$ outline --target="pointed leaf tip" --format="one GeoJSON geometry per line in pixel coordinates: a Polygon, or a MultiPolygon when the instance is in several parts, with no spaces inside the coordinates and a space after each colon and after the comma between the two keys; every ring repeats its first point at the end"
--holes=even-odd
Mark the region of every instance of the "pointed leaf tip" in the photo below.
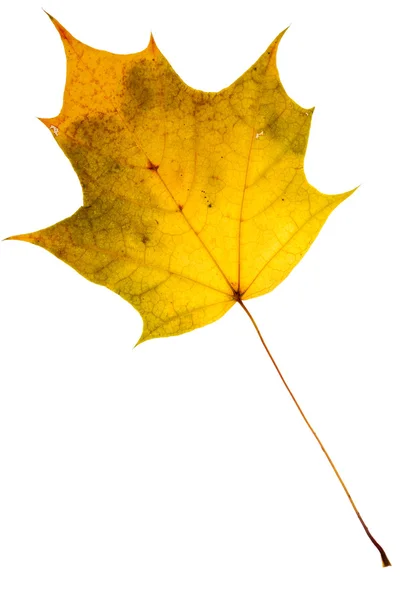
{"type": "Polygon", "coordinates": [[[289,29],[291,26],[292,25],[288,25],[286,28],[281,31],[275,39],[273,43],[274,44],[279,45],[279,43],[285,34],[289,29]]]}
{"type": "Polygon", "coordinates": [[[43,12],[51,19],[49,20],[53,20],[52,14],[51,16],[50,13],[43,8],[42,7],[43,12]]]}
{"type": "Polygon", "coordinates": [[[17,235],[13,235],[6,238],[5,237],[3,241],[29,241],[29,234],[21,234],[17,235]]]}
{"type": "Polygon", "coordinates": [[[149,42],[147,48],[152,54],[154,54],[158,51],[158,47],[157,47],[152,31],[150,34],[149,42]]]}
{"type": "Polygon", "coordinates": [[[277,54],[280,43],[285,33],[289,29],[290,25],[279,33],[273,41],[268,47],[265,52],[260,58],[268,56],[268,64],[269,62],[268,68],[277,72],[278,72],[277,63],[277,54]]]}
{"type": "Polygon", "coordinates": [[[70,34],[66,28],[62,26],[62,24],[49,13],[44,9],[42,9],[43,11],[49,18],[57,30],[62,40],[69,40],[74,39],[72,35],[70,34]]]}

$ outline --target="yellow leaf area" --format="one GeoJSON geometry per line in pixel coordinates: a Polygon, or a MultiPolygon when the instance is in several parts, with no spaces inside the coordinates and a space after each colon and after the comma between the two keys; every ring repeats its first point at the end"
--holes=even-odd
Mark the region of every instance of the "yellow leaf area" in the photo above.
{"type": "Polygon", "coordinates": [[[230,86],[217,93],[206,93],[186,86],[159,51],[152,37],[145,51],[129,55],[118,55],[94,49],[77,40],[52,18],[64,44],[67,60],[67,78],[62,109],[58,117],[42,120],[73,165],[83,188],[83,206],[69,218],[38,232],[12,237],[42,246],[90,280],[114,291],[134,306],[143,317],[143,331],[140,341],[184,333],[215,321],[225,314],[235,303],[267,293],[284,280],[308,249],[332,210],[353,192],[336,195],[322,194],[307,182],[304,171],[304,158],[313,110],[302,108],[288,97],[281,84],[276,64],[277,48],[283,32],[252,67],[230,86]]]}

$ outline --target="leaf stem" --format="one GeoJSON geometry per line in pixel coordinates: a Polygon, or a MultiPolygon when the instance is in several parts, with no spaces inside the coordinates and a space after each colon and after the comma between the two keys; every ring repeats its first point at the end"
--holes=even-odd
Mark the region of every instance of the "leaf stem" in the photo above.
{"type": "Polygon", "coordinates": [[[370,532],[359,512],[346,486],[337,469],[324,446],[302,410],[294,395],[289,387],[280,370],[264,340],[260,331],[253,317],[241,299],[238,297],[238,302],[245,312],[251,321],[264,347],[278,374],[306,424],[316,440],[332,468],[342,487],[346,494],[348,499],[360,522],[363,527],[365,532],[370,540],[380,553],[383,567],[392,566],[383,548],[375,539],[370,532]]]}

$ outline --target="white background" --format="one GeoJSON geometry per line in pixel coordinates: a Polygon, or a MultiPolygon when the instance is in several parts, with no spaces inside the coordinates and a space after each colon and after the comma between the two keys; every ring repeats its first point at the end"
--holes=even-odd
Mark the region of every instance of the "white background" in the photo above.
{"type": "MultiPolygon", "coordinates": [[[[236,306],[219,322],[181,337],[150,341],[133,350],[141,331],[141,319],[127,303],[104,288],[92,284],[41,248],[15,241],[0,243],[0,347],[1,359],[0,440],[0,596],[5,600],[165,600],[399,599],[400,595],[399,278],[400,159],[399,28],[394,2],[293,0],[226,2],[207,0],[192,3],[169,0],[103,2],[47,0],[44,6],[78,38],[95,47],[123,53],[143,50],[152,30],[159,46],[181,77],[192,86],[209,91],[226,87],[251,65],[281,30],[292,23],[281,44],[278,62],[285,89],[302,106],[316,106],[306,161],[308,180],[327,194],[344,191],[362,183],[360,189],[333,213],[307,256],[278,290],[248,303],[282,371],[330,452],[373,534],[385,548],[394,566],[383,570],[377,552],[368,540],[328,464],[285,391],[243,311],[236,306]]],[[[0,238],[40,229],[72,214],[81,204],[81,189],[73,169],[37,116],[50,117],[60,112],[66,64],[58,35],[36,0],[15,1],[1,8],[1,109],[2,163],[0,217],[0,238]]]]}

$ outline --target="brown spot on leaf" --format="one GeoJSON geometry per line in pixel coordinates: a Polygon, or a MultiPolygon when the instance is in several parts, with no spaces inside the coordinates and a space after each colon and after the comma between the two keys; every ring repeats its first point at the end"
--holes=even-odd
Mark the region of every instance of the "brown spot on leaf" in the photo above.
{"type": "Polygon", "coordinates": [[[147,67],[147,60],[143,58],[143,60],[134,64],[126,74],[125,82],[128,104],[132,104],[144,108],[149,108],[154,104],[155,96],[154,82],[152,80],[149,76],[150,74],[147,67]]]}
{"type": "Polygon", "coordinates": [[[155,164],[150,160],[148,158],[147,164],[147,168],[150,170],[157,171],[159,167],[160,166],[155,164]]]}

